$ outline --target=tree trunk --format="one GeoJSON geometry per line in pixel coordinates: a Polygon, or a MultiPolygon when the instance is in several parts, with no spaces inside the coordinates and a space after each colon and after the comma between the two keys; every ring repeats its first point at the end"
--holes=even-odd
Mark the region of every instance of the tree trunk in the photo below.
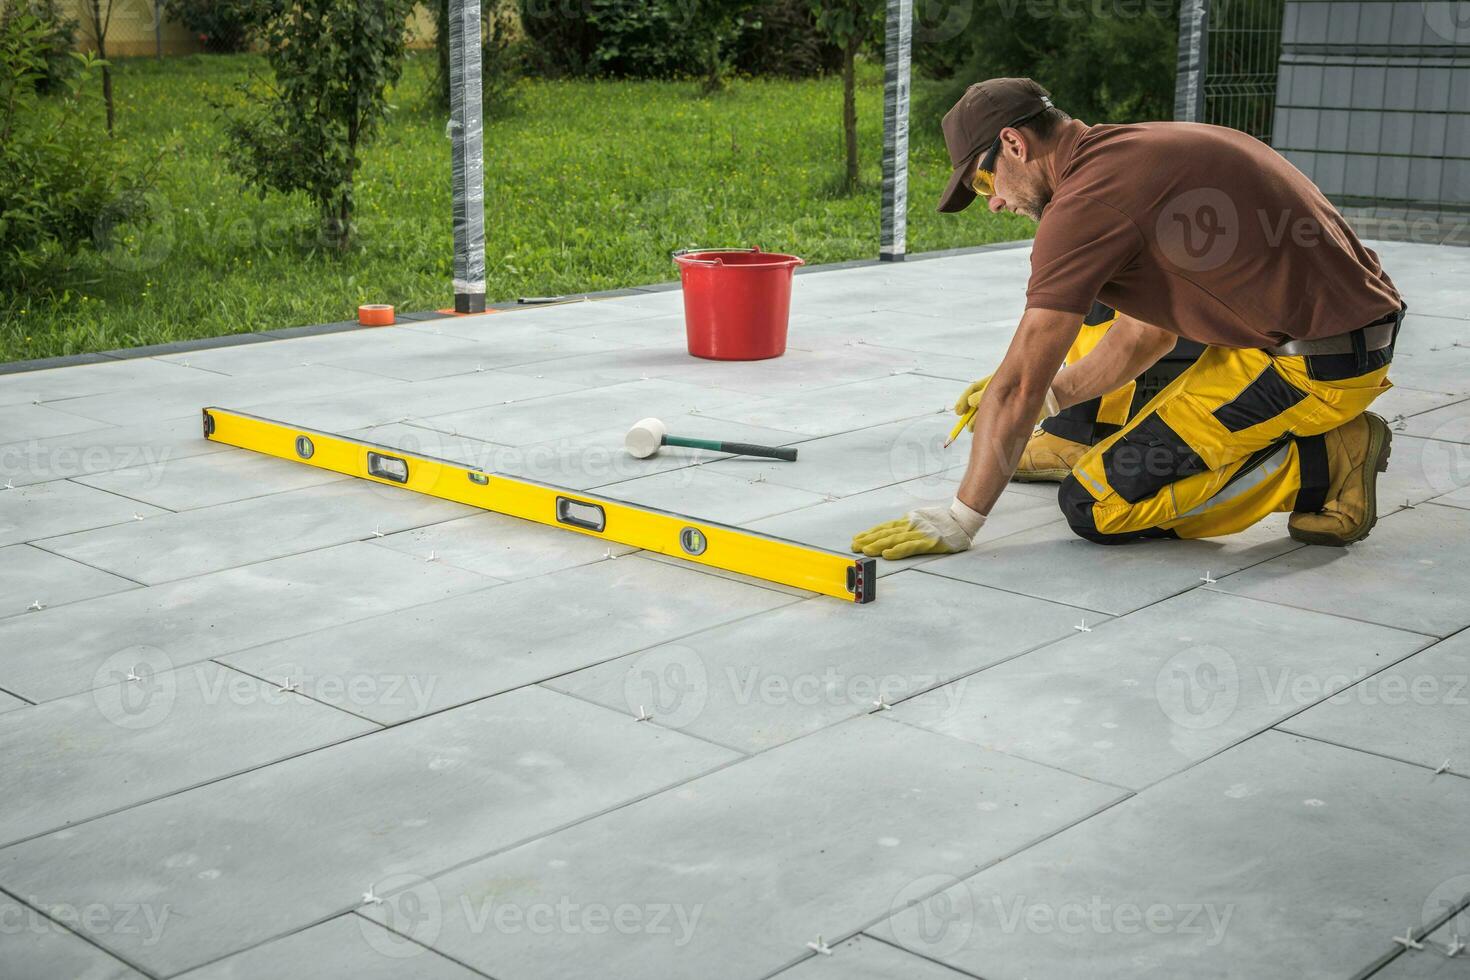
{"type": "Polygon", "coordinates": [[[107,57],[105,43],[108,24],[110,20],[110,1],[107,21],[104,21],[101,8],[101,0],[92,0],[90,5],[93,31],[99,59],[103,61],[102,80],[106,119],[106,127],[109,137],[114,133],[115,112],[110,68],[107,64],[107,57]]]}
{"type": "Polygon", "coordinates": [[[858,46],[857,39],[851,38],[844,47],[842,75],[843,79],[843,122],[846,156],[845,188],[850,191],[856,187],[859,180],[856,107],[855,102],[855,58],[858,46]]]}

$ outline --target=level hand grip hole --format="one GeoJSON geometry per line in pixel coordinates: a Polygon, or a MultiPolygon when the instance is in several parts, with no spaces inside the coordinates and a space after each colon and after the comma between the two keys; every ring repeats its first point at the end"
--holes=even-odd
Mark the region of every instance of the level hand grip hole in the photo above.
{"type": "Polygon", "coordinates": [[[556,517],[559,522],[575,527],[600,533],[605,530],[606,523],[604,509],[599,505],[563,497],[556,497],[556,517]]]}
{"type": "Polygon", "coordinates": [[[409,469],[407,461],[400,458],[372,452],[367,453],[368,472],[371,476],[399,483],[408,483],[409,469]]]}

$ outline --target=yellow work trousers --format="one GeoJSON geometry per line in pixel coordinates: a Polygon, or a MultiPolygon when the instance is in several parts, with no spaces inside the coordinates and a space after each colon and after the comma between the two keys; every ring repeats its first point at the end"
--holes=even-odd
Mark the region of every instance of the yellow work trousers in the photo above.
{"type": "Polygon", "coordinates": [[[1078,463],[1060,489],[1059,503],[1075,533],[1103,544],[1145,537],[1199,538],[1235,533],[1278,511],[1317,511],[1323,506],[1328,480],[1323,434],[1355,418],[1392,385],[1386,378],[1392,348],[1371,353],[1362,374],[1352,355],[1276,356],[1262,350],[1207,347],[1198,360],[1145,405],[1122,429],[1097,443],[1078,463]]]}
{"type": "MultiPolygon", "coordinates": [[[[1084,323],[1067,355],[1065,363],[1069,365],[1079,360],[1092,350],[1101,341],[1117,318],[1117,313],[1108,308],[1097,305],[1084,323]]],[[[1093,422],[1098,424],[1122,426],[1127,422],[1135,391],[1135,382],[1130,381],[1102,397],[1093,422]]]]}

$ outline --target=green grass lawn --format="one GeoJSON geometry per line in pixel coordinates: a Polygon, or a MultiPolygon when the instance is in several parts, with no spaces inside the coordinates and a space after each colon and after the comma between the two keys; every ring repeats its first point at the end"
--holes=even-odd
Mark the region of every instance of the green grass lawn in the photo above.
{"type": "MultiPolygon", "coordinates": [[[[864,65],[858,94],[864,187],[851,197],[836,193],[841,170],[840,81],[743,80],[710,97],[687,82],[525,82],[518,114],[485,125],[485,201],[490,301],[636,285],[677,278],[668,252],[684,246],[751,245],[801,254],[810,264],[876,256],[878,239],[882,92],[879,66],[864,65]]],[[[230,173],[222,162],[221,104],[235,101],[235,85],[264,66],[254,55],[122,60],[116,70],[119,140],[139,168],[169,145],[159,173],[159,223],[112,254],[83,254],[46,294],[0,293],[0,361],[93,351],[350,318],[360,302],[389,302],[408,312],[451,304],[450,148],[442,116],[425,107],[431,56],[413,55],[393,99],[397,108],[382,136],[367,150],[358,183],[355,247],[344,257],[311,248],[312,208],[303,200],[272,194],[262,199],[230,173]]],[[[921,251],[1029,237],[1031,223],[979,212],[940,216],[933,208],[950,168],[938,134],[920,131],[911,145],[909,250],[921,251]]]]}

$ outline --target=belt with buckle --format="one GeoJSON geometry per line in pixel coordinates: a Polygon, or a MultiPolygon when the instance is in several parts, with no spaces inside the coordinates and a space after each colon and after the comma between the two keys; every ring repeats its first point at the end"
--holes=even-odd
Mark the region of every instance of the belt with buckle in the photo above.
{"type": "Polygon", "coordinates": [[[1395,313],[1385,322],[1380,322],[1340,335],[1312,340],[1294,340],[1275,347],[1266,348],[1266,352],[1275,356],[1303,356],[1355,353],[1354,334],[1361,334],[1363,344],[1361,351],[1372,352],[1386,348],[1392,343],[1400,314],[1395,313]]]}

